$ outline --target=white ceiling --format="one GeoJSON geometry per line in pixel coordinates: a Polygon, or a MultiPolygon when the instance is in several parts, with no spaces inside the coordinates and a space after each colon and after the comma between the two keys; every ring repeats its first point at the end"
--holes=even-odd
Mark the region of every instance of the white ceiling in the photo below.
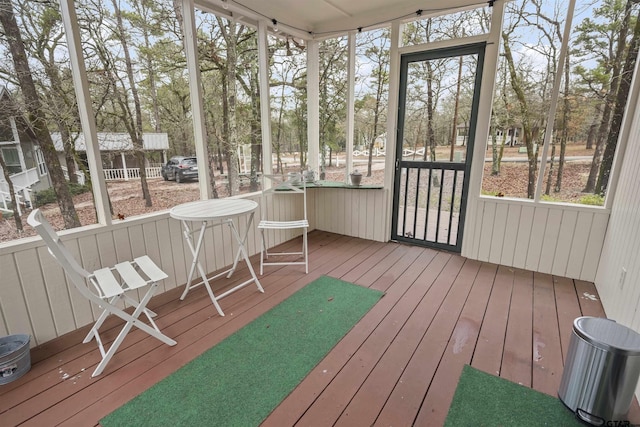
{"type": "Polygon", "coordinates": [[[330,33],[342,33],[360,28],[375,27],[399,18],[415,16],[417,10],[422,10],[424,15],[431,14],[437,14],[444,10],[449,10],[476,4],[486,4],[488,1],[474,0],[201,0],[196,2],[206,4],[214,10],[219,10],[225,1],[229,11],[255,19],[277,20],[279,26],[286,32],[288,27],[293,31],[298,30],[300,34],[309,33],[316,37],[321,37],[330,33]]]}

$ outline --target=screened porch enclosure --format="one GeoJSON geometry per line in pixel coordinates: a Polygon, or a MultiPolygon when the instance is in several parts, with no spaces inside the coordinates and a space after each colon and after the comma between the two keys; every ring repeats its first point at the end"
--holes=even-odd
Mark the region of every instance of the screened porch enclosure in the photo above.
{"type": "MultiPolygon", "coordinates": [[[[526,124],[513,116],[496,115],[496,95],[509,85],[500,68],[502,30],[508,27],[503,0],[477,6],[468,1],[429,3],[429,9],[410,0],[361,0],[322,2],[308,0],[176,1],[184,16],[184,50],[191,126],[187,134],[203,174],[198,181],[198,199],[214,199],[210,167],[211,152],[206,83],[202,80],[196,14],[255,29],[255,60],[245,64],[256,71],[256,123],[239,123],[259,135],[260,159],[278,159],[269,70],[270,40],[304,45],[305,74],[299,89],[305,92],[303,129],[287,147],[305,147],[306,166],[319,176],[328,159],[341,161],[335,178],[308,189],[307,205],[310,228],[309,276],[293,265],[264,273],[265,295],[248,288],[220,301],[224,309],[234,311],[234,316],[216,317],[205,294],[194,292],[182,303],[178,298],[186,283],[191,255],[180,224],[165,210],[118,219],[112,216],[100,157],[92,96],[83,58],[83,40],[73,0],[63,0],[60,5],[92,185],[96,223],[61,231],[62,240],[88,270],[147,254],[169,275],[149,306],[158,311],[163,328],[179,343],[175,349],[159,348],[133,332],[104,375],[92,380],[81,373],[98,357],[94,346],[80,344],[79,338],[99,311],[77,296],[37,236],[0,243],[0,335],[31,334],[35,366],[22,380],[0,389],[0,420],[35,425],[50,421],[69,425],[87,420],[96,425],[99,419],[323,273],[387,292],[386,297],[325,360],[336,374],[328,378],[314,371],[266,422],[271,425],[306,424],[313,419],[346,424],[356,416],[370,423],[431,425],[442,422],[464,362],[552,395],[557,392],[572,319],[583,314],[606,317],[640,331],[639,193],[640,86],[634,76],[620,129],[618,150],[612,162],[607,198],[596,196],[594,205],[556,200],[544,194],[546,181],[556,182],[560,144],[551,139],[562,99],[561,81],[539,78],[549,96],[535,105],[547,120],[536,132],[539,160],[529,156],[530,147],[523,145],[526,124]],[[426,139],[427,120],[409,120],[410,144],[398,139],[401,56],[434,50],[462,48],[485,45],[480,81],[461,86],[461,100],[477,97],[477,106],[461,105],[457,122],[452,120],[454,103],[434,101],[431,121],[442,142],[435,144],[435,162],[420,165],[431,155],[426,139]],[[389,40],[386,99],[377,126],[367,130],[371,140],[359,141],[357,109],[368,103],[356,98],[359,36],[373,30],[387,31],[389,40]],[[534,190],[528,199],[526,187],[509,192],[509,180],[490,193],[484,187],[500,147],[511,150],[510,165],[534,160],[537,166],[534,190]],[[334,37],[345,50],[338,79],[344,84],[344,108],[321,109],[324,43],[334,37]],[[480,18],[459,34],[443,31],[434,40],[423,37],[424,28],[442,17],[478,9],[480,18]],[[366,167],[369,152],[381,182],[356,188],[347,178],[354,169],[366,167]],[[323,137],[326,112],[345,114],[336,129],[340,131],[340,157],[323,137]],[[496,138],[517,134],[518,148],[496,138]],[[372,359],[361,371],[352,354],[372,359]],[[398,348],[398,342],[410,342],[411,352],[398,348]],[[478,124],[474,132],[469,125],[472,111],[478,124]]],[[[207,273],[219,272],[234,263],[232,237],[220,228],[206,233],[200,259],[207,273]]],[[[248,233],[247,248],[254,267],[259,264],[260,238],[254,226],[248,233]]],[[[300,234],[285,231],[274,234],[273,246],[298,245],[300,234]]],[[[570,52],[570,22],[555,38],[558,54],[570,52]]],[[[284,212],[302,212],[300,203],[286,202],[274,209],[284,212]]],[[[261,174],[278,170],[278,160],[261,163],[261,174]]],[[[257,191],[230,196],[261,202],[257,191]]],[[[585,164],[571,170],[572,175],[586,179],[585,164]]],[[[298,163],[302,153],[288,153],[280,159],[298,163]]],[[[630,420],[640,424],[640,413],[635,402],[630,420]]],[[[554,72],[561,76],[564,61],[560,59],[554,72]]],[[[576,4],[571,0],[565,11],[568,17],[576,4]]],[[[453,60],[454,76],[463,67],[453,60]]],[[[220,289],[233,285],[221,279],[220,289]]]]}

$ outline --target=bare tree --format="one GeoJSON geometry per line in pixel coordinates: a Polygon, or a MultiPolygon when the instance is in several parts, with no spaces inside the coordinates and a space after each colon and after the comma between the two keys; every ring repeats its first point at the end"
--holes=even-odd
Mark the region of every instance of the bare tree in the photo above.
{"type": "Polygon", "coordinates": [[[257,54],[257,35],[255,31],[251,31],[246,33],[244,38],[247,42],[244,51],[244,69],[245,73],[237,72],[237,79],[238,82],[250,100],[250,148],[250,191],[258,191],[258,173],[262,159],[261,150],[260,101],[258,78],[259,68],[257,54]]]}
{"type": "MultiPolygon", "coordinates": [[[[564,76],[564,90],[561,115],[562,113],[562,119],[561,121],[563,125],[560,134],[560,153],[558,163],[558,168],[554,190],[555,192],[559,192],[562,187],[562,180],[564,172],[566,153],[566,149],[569,137],[569,122],[571,118],[570,91],[570,56],[568,52],[565,59],[564,76]]],[[[551,169],[550,167],[549,184],[551,181],[551,169]]]]}
{"type": "Polygon", "coordinates": [[[389,39],[388,32],[384,31],[378,38],[378,41],[373,43],[371,47],[366,50],[365,54],[372,62],[375,67],[371,75],[375,80],[375,102],[373,122],[373,134],[369,144],[369,152],[367,168],[367,175],[369,178],[372,174],[372,160],[375,141],[379,133],[380,119],[384,105],[383,102],[383,97],[388,87],[389,76],[388,72],[389,62],[389,49],[386,44],[389,39]]]}
{"type": "Polygon", "coordinates": [[[606,136],[609,131],[612,111],[620,82],[620,76],[629,25],[632,6],[632,1],[627,1],[625,5],[624,12],[616,38],[616,42],[610,64],[611,70],[611,76],[599,127],[596,142],[596,146],[586,186],[584,192],[595,192],[598,176],[606,143],[606,136]]]}
{"type": "Polygon", "coordinates": [[[517,72],[514,59],[511,50],[511,42],[508,32],[503,31],[502,35],[504,50],[504,54],[509,72],[511,85],[516,95],[520,109],[524,140],[526,145],[528,161],[528,175],[527,192],[528,198],[534,198],[537,164],[537,160],[534,145],[534,131],[527,98],[523,87],[523,83],[517,72]]]}
{"type": "Polygon", "coordinates": [[[11,0],[0,0],[0,23],[4,30],[4,34],[7,40],[24,100],[28,123],[40,145],[48,168],[54,191],[57,197],[62,217],[66,228],[73,228],[81,225],[67,184],[58,159],[55,147],[48,129],[40,98],[35,85],[26,54],[21,34],[16,21],[11,0]]]}
{"type": "Polygon", "coordinates": [[[621,75],[621,79],[614,106],[610,130],[607,136],[606,146],[604,150],[602,161],[595,189],[595,193],[604,194],[607,188],[614,156],[617,146],[624,114],[630,92],[633,73],[637,59],[640,42],[640,16],[637,16],[632,39],[629,45],[628,53],[625,62],[621,75]]]}
{"type": "Polygon", "coordinates": [[[118,4],[117,0],[112,0],[117,26],[117,35],[122,46],[125,62],[127,76],[130,90],[134,105],[135,116],[132,115],[127,104],[122,101],[121,105],[128,114],[122,118],[126,128],[132,140],[136,159],[139,167],[142,192],[142,196],[145,201],[145,207],[152,207],[152,201],[146,177],[146,162],[144,154],[143,137],[143,129],[141,103],[139,97],[130,53],[126,33],[123,22],[122,13],[118,4]]]}
{"type": "Polygon", "coordinates": [[[64,65],[69,59],[60,55],[66,48],[61,16],[56,3],[36,3],[29,1],[21,0],[16,3],[23,26],[26,30],[23,39],[26,48],[41,65],[44,72],[42,77],[34,76],[36,84],[41,94],[45,114],[50,122],[54,123],[60,133],[61,139],[64,149],[64,155],[69,181],[73,183],[79,183],[76,171],[77,154],[75,150],[75,143],[78,133],[72,132],[79,127],[78,109],[76,104],[71,74],[71,70],[64,65]]]}
{"type": "MultiPolygon", "coordinates": [[[[415,63],[413,68],[407,72],[414,74],[415,83],[412,92],[412,102],[423,104],[422,113],[426,125],[418,137],[423,139],[424,152],[423,160],[436,161],[436,122],[438,118],[438,105],[444,93],[444,75],[448,72],[447,67],[448,59],[432,59],[415,63]]],[[[417,22],[411,27],[410,36],[412,43],[431,43],[438,33],[432,17],[423,21],[417,22]]],[[[423,129],[422,124],[418,126],[423,129]]],[[[450,141],[447,135],[446,140],[450,141]]]]}
{"type": "Polygon", "coordinates": [[[344,38],[339,39],[325,40],[321,43],[319,57],[320,74],[319,79],[320,136],[319,136],[321,152],[320,161],[320,175],[322,180],[327,167],[332,165],[333,152],[337,152],[345,146],[344,120],[346,108],[346,97],[347,83],[346,72],[347,68],[345,60],[347,56],[347,45],[344,38]],[[327,164],[327,150],[329,156],[327,164]]]}
{"type": "Polygon", "coordinates": [[[229,194],[234,195],[238,193],[240,185],[239,181],[238,158],[238,135],[236,110],[237,104],[237,84],[236,79],[238,35],[244,30],[244,26],[239,26],[232,20],[223,21],[221,18],[217,17],[221,33],[226,43],[226,48],[225,87],[227,92],[225,97],[226,105],[227,128],[225,134],[227,138],[224,148],[227,161],[227,166],[229,182],[229,194]]]}
{"type": "Polygon", "coordinates": [[[502,66],[500,76],[500,98],[502,101],[502,107],[499,102],[494,103],[491,119],[492,153],[492,166],[491,175],[496,176],[500,174],[502,157],[504,152],[504,148],[507,143],[507,138],[511,124],[511,115],[510,113],[511,107],[507,89],[507,72],[506,67],[502,66]],[[498,145],[498,130],[502,130],[502,135],[500,143],[498,145]]]}

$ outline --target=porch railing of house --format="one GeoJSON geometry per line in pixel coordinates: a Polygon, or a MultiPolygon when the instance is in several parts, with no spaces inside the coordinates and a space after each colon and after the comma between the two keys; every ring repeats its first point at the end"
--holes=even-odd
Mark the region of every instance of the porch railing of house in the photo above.
{"type": "MultiPolygon", "coordinates": [[[[78,184],[83,185],[84,185],[86,181],[85,178],[85,174],[81,171],[76,171],[75,174],[76,175],[78,179],[77,180],[78,184]]],[[[65,166],[61,166],[64,176],[67,181],[69,181],[69,175],[68,170],[65,166]]]]}
{"type": "MultiPolygon", "coordinates": [[[[128,168],[126,169],[103,169],[104,176],[106,181],[126,180],[140,178],[140,168],[128,168]]],[[[161,167],[147,167],[145,169],[147,178],[161,178],[161,167]]]]}
{"type": "MultiPolygon", "coordinates": [[[[17,208],[18,215],[22,215],[22,207],[31,207],[31,189],[19,186],[14,185],[14,191],[16,199],[17,204],[16,208],[17,208]]],[[[0,211],[12,213],[14,212],[14,208],[11,205],[11,196],[8,190],[8,184],[6,189],[0,185],[0,211]]],[[[0,184],[7,184],[4,181],[0,184]]]]}

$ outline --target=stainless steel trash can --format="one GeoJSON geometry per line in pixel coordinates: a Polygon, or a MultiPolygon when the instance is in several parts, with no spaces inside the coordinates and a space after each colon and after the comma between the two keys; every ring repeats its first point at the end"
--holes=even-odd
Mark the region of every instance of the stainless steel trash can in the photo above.
{"type": "Polygon", "coordinates": [[[573,331],[558,394],[561,401],[582,420],[592,425],[604,425],[610,422],[625,421],[629,410],[640,375],[640,334],[609,319],[590,317],[579,317],[573,321],[573,331]]]}

